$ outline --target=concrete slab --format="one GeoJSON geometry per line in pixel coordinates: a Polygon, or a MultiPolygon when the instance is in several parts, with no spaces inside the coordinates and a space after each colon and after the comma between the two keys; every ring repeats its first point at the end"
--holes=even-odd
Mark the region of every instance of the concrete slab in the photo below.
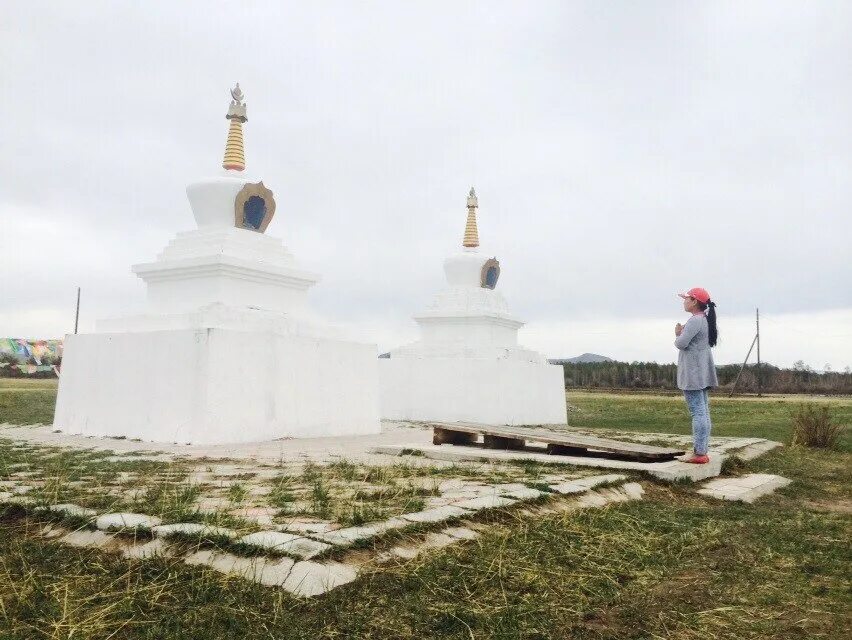
{"type": "Polygon", "coordinates": [[[427,534],[420,548],[425,551],[426,550],[439,549],[460,542],[460,538],[446,534],[442,532],[440,533],[427,533],[427,534]]]}
{"type": "Polygon", "coordinates": [[[132,544],[121,549],[121,554],[128,559],[136,559],[143,560],[158,557],[169,557],[173,555],[171,548],[162,539],[156,538],[142,544],[132,544]]]}
{"type": "Polygon", "coordinates": [[[46,507],[47,510],[69,516],[77,517],[90,518],[96,515],[97,511],[70,503],[65,503],[63,504],[57,504],[46,507]]]}
{"type": "Polygon", "coordinates": [[[501,495],[519,500],[532,500],[537,499],[543,496],[550,495],[549,493],[536,489],[525,486],[519,489],[511,490],[502,492],[501,495]]]}
{"type": "Polygon", "coordinates": [[[504,507],[516,504],[518,500],[508,497],[496,496],[482,496],[457,502],[450,506],[458,507],[469,510],[474,511],[504,507]]]}
{"type": "Polygon", "coordinates": [[[161,524],[161,518],[154,516],[149,516],[144,514],[130,513],[112,513],[102,515],[96,519],[95,524],[96,528],[104,531],[126,529],[150,529],[155,526],[161,524]]]}
{"type": "Polygon", "coordinates": [[[283,553],[306,559],[311,558],[331,548],[331,545],[304,537],[277,531],[263,531],[247,535],[239,539],[237,542],[271,550],[276,552],[283,553]]]}
{"type": "Polygon", "coordinates": [[[204,549],[185,557],[184,562],[190,565],[203,565],[226,575],[250,580],[266,586],[282,586],[295,564],[294,560],[287,558],[277,558],[273,560],[265,558],[250,558],[204,549]]]}
{"type": "Polygon", "coordinates": [[[323,534],[340,528],[339,524],[332,522],[304,522],[292,521],[279,526],[280,530],[301,535],[306,534],[323,534]]]}
{"type": "Polygon", "coordinates": [[[745,447],[733,453],[734,456],[742,460],[747,461],[754,459],[778,447],[784,446],[779,442],[769,440],[765,440],[745,447]]]}
{"type": "Polygon", "coordinates": [[[585,492],[593,488],[601,485],[607,483],[621,482],[627,480],[627,476],[618,474],[606,474],[581,478],[551,485],[550,488],[555,492],[566,495],[585,492]]]}
{"type": "Polygon", "coordinates": [[[337,546],[349,546],[359,541],[366,540],[394,529],[398,529],[411,526],[412,522],[401,518],[392,518],[388,520],[355,527],[349,527],[323,533],[314,534],[313,537],[337,546]]]}
{"type": "Polygon", "coordinates": [[[283,584],[283,588],[296,596],[311,597],[322,594],[341,585],[351,582],[357,578],[358,572],[356,568],[352,566],[336,562],[320,563],[309,561],[303,561],[295,564],[283,584]]]}
{"type": "Polygon", "coordinates": [[[71,532],[59,539],[59,542],[73,547],[90,548],[101,548],[113,542],[115,536],[107,534],[102,531],[81,529],[81,530],[71,532]]]}
{"type": "Polygon", "coordinates": [[[700,494],[719,499],[752,503],[757,499],[791,483],[789,479],[780,476],[769,474],[747,474],[749,475],[727,478],[719,478],[706,483],[698,490],[700,494]]]}
{"type": "Polygon", "coordinates": [[[419,550],[417,547],[407,546],[395,546],[388,551],[388,555],[405,560],[409,560],[417,557],[419,550]]]}
{"type": "Polygon", "coordinates": [[[373,452],[394,456],[399,456],[415,451],[420,453],[419,457],[450,462],[473,462],[496,461],[502,462],[522,460],[526,460],[549,464],[560,464],[621,470],[642,471],[666,481],[674,481],[685,479],[696,481],[719,475],[723,456],[712,456],[709,464],[695,465],[677,461],[647,463],[588,457],[554,455],[524,451],[504,451],[452,445],[424,445],[418,446],[415,442],[404,445],[387,445],[374,448],[373,452]]]}
{"type": "Polygon", "coordinates": [[[230,529],[198,523],[175,523],[171,524],[154,526],[151,530],[154,537],[168,537],[176,535],[186,535],[200,538],[223,537],[231,539],[236,537],[237,533],[230,529]]]}
{"type": "MultiPolygon", "coordinates": [[[[218,459],[251,460],[273,465],[282,463],[311,461],[321,463],[343,460],[374,465],[396,464],[392,459],[371,453],[371,449],[378,445],[417,441],[424,444],[432,441],[432,429],[422,425],[391,421],[383,421],[380,434],[361,436],[280,439],[228,445],[195,445],[141,442],[75,435],[58,432],[50,425],[33,426],[0,425],[1,437],[31,444],[101,451],[112,451],[118,454],[139,453],[143,455],[117,455],[114,459],[123,461],[148,459],[162,461],[181,459],[218,459]]],[[[431,461],[411,461],[413,466],[435,465],[431,461]]]]}
{"type": "Polygon", "coordinates": [[[446,505],[448,506],[439,507],[418,512],[403,514],[399,518],[413,522],[439,522],[453,518],[467,516],[471,515],[469,511],[454,505],[446,505]]]}
{"type": "Polygon", "coordinates": [[[441,531],[441,533],[463,540],[473,540],[479,537],[479,533],[471,529],[464,527],[451,527],[441,531]]]}

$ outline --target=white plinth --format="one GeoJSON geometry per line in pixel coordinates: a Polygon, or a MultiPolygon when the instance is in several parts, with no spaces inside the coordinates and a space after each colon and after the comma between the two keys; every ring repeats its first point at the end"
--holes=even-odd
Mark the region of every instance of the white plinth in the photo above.
{"type": "Polygon", "coordinates": [[[379,433],[376,349],[374,345],[271,331],[202,327],[154,331],[69,335],[66,340],[54,426],[68,433],[95,436],[124,436],[148,441],[205,444],[249,442],[286,437],[312,437],[379,433]]]}
{"type": "Polygon", "coordinates": [[[562,368],[552,365],[508,359],[459,357],[453,358],[392,358],[379,360],[382,417],[386,419],[422,421],[463,421],[502,425],[566,424],[566,403],[562,368]]]}
{"type": "Polygon", "coordinates": [[[421,340],[392,350],[389,358],[380,360],[381,415],[384,419],[449,422],[462,421],[511,425],[534,424],[566,424],[567,418],[563,368],[549,364],[543,355],[519,346],[517,333],[524,322],[510,315],[505,299],[498,291],[481,286],[482,269],[488,257],[471,250],[447,258],[444,266],[448,288],[436,295],[427,309],[413,317],[421,328],[421,340]]]}

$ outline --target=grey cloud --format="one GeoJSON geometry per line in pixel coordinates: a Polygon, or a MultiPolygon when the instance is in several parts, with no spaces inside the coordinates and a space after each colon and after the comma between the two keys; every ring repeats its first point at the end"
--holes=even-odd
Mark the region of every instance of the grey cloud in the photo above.
{"type": "Polygon", "coordinates": [[[172,234],[193,225],[183,186],[218,169],[226,132],[227,88],[238,79],[248,96],[247,167],[274,190],[280,207],[269,233],[283,237],[295,254],[325,274],[313,297],[323,311],[339,319],[409,317],[442,284],[441,259],[461,242],[465,191],[474,183],[480,195],[482,248],[501,257],[502,285],[513,309],[529,320],[555,321],[624,313],[649,319],[671,311],[673,291],[696,284],[705,285],[730,313],[746,313],[757,304],[782,312],[852,308],[849,205],[852,200],[852,88],[852,11],[847,3],[494,3],[227,3],[35,2],[10,6],[0,29],[0,115],[4,124],[0,176],[2,314],[48,306],[79,283],[86,288],[91,311],[113,314],[140,303],[142,292],[128,265],[153,259],[172,234]],[[54,230],[39,252],[20,217],[36,218],[54,230]]]}

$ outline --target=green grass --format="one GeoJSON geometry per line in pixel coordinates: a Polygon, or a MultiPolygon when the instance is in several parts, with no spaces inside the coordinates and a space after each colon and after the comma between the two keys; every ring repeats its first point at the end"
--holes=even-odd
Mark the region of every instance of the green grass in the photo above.
{"type": "Polygon", "coordinates": [[[613,639],[668,638],[840,638],[850,627],[844,604],[848,595],[850,545],[837,544],[850,536],[848,518],[803,510],[792,517],[771,500],[755,506],[710,503],[672,490],[654,489],[660,494],[647,501],[603,510],[506,521],[496,524],[479,542],[449,549],[430,558],[374,572],[321,598],[301,601],[281,592],[166,560],[132,564],[98,552],[64,548],[35,539],[24,523],[7,520],[0,549],[0,619],[8,638],[167,638],[200,639],[246,637],[293,638],[563,638],[613,639]]]}
{"type": "MultiPolygon", "coordinates": [[[[569,403],[579,410],[569,413],[569,426],[585,428],[605,428],[632,431],[691,434],[691,423],[684,399],[680,396],[623,395],[572,391],[567,394],[569,403]]],[[[852,451],[852,398],[823,398],[799,397],[733,398],[711,394],[710,405],[714,436],[760,437],[785,442],[789,442],[792,414],[799,404],[808,401],[829,405],[838,422],[848,426],[840,443],[840,450],[852,451]]]]}
{"type": "Polygon", "coordinates": [[[58,385],[58,380],[52,379],[22,379],[0,378],[0,423],[22,424],[52,424],[56,392],[58,385]]]}
{"type": "MultiPolygon", "coordinates": [[[[478,541],[455,546],[404,564],[384,566],[320,598],[299,601],[286,593],[167,559],[133,563],[96,551],[67,548],[38,537],[42,522],[12,511],[0,515],[0,638],[11,640],[38,638],[146,639],[313,638],[566,638],[588,640],[808,639],[849,637],[852,631],[849,603],[852,572],[852,457],[848,428],[835,451],[786,446],[750,463],[730,463],[731,472],[767,471],[793,478],[795,484],[750,506],[699,497],[692,486],[646,482],[646,500],[595,510],[532,516],[517,512],[485,514],[491,526],[478,541]]],[[[623,396],[572,392],[572,426],[689,434],[689,419],[680,397],[623,396]]],[[[343,461],[329,467],[308,466],[299,477],[285,480],[272,492],[283,507],[294,501],[294,483],[308,483],[310,499],[321,504],[334,483],[368,481],[381,486],[388,500],[420,500],[429,490],[406,488],[406,478],[433,474],[437,481],[460,471],[365,467],[343,461]]],[[[722,399],[711,400],[715,435],[758,436],[789,442],[794,399],[722,399]]],[[[49,455],[17,449],[0,440],[0,476],[7,474],[12,460],[27,456],[66,478],[114,474],[113,465],[126,469],[163,472],[160,462],[108,463],[101,454],[51,451],[49,455]]],[[[156,496],[166,509],[181,509],[189,497],[167,482],[156,496]]],[[[852,423],[852,402],[831,399],[838,422],[852,423]]],[[[542,468],[531,466],[515,468],[533,485],[542,468]]],[[[371,516],[359,510],[357,501],[349,507],[351,523],[371,516]]],[[[30,413],[53,411],[48,407],[28,407],[30,413]]],[[[0,422],[11,421],[2,408],[0,422]]]]}
{"type": "MultiPolygon", "coordinates": [[[[808,500],[818,501],[825,505],[834,504],[852,510],[852,398],[817,398],[801,396],[771,397],[764,398],[739,398],[711,397],[712,436],[762,437],[781,442],[788,446],[738,467],[740,472],[762,472],[779,474],[794,480],[794,484],[783,492],[808,500]],[[803,402],[814,402],[829,406],[836,422],[846,426],[834,450],[814,449],[790,445],[794,413],[803,402]]],[[[691,434],[690,418],[684,400],[678,396],[623,395],[581,392],[568,392],[568,402],[578,409],[569,415],[569,426],[585,428],[684,434],[691,434]]]]}

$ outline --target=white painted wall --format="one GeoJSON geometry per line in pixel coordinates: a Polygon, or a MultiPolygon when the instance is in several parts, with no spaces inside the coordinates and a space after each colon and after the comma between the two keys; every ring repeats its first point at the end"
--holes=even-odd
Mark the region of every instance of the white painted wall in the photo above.
{"type": "Polygon", "coordinates": [[[374,345],[295,335],[204,328],[136,333],[68,335],[66,340],[54,426],[69,433],[97,436],[126,436],[150,441],[206,444],[261,441],[275,438],[371,434],[380,432],[376,350],[374,345]]]}
{"type": "Polygon", "coordinates": [[[563,367],[519,360],[494,358],[490,359],[456,357],[396,358],[379,359],[379,375],[381,394],[381,414],[384,419],[439,421],[466,421],[500,425],[565,424],[567,420],[563,367]]]}

